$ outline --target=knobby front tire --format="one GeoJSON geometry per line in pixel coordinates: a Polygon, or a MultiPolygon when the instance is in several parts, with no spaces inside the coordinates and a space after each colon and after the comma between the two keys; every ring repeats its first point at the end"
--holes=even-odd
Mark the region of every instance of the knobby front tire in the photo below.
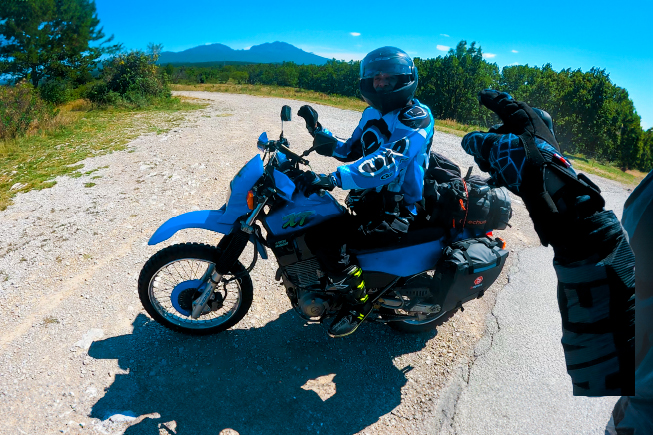
{"type": "Polygon", "coordinates": [[[138,283],[139,297],[144,308],[155,321],[172,330],[190,335],[206,335],[219,333],[237,324],[247,313],[253,301],[253,284],[243,265],[238,261],[223,279],[229,279],[238,273],[241,278],[231,281],[227,286],[226,293],[222,282],[214,289],[223,297],[223,306],[217,310],[200,316],[197,320],[190,317],[190,304],[198,295],[196,289],[203,274],[211,264],[215,264],[222,252],[218,247],[197,243],[186,243],[169,246],[158,252],[148,260],[141,271],[138,283]]]}

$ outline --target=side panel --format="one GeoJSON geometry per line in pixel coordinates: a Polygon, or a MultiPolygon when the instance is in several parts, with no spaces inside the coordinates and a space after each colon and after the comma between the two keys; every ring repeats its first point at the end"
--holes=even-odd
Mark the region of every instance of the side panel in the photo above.
{"type": "Polygon", "coordinates": [[[389,274],[405,277],[420,273],[434,268],[437,261],[442,254],[443,246],[439,240],[422,244],[381,251],[365,253],[358,253],[357,258],[364,272],[383,272],[389,274]]]}
{"type": "MultiPolygon", "coordinates": [[[[364,271],[383,272],[389,274],[405,277],[417,274],[434,268],[445,246],[444,242],[444,238],[420,244],[379,251],[373,251],[367,252],[363,251],[356,254],[361,267],[364,271]]],[[[453,241],[476,236],[477,234],[465,229],[459,236],[455,237],[453,241]]]]}
{"type": "Polygon", "coordinates": [[[344,208],[328,193],[321,197],[316,194],[314,194],[307,198],[300,192],[295,192],[292,197],[292,202],[287,202],[282,206],[271,211],[266,218],[266,225],[270,232],[272,237],[277,239],[291,236],[298,231],[304,230],[332,218],[340,216],[346,212],[344,208]]]}

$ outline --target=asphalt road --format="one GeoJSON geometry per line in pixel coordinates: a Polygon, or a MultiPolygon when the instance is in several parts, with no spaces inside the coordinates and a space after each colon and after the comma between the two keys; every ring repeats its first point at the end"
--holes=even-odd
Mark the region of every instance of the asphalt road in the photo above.
{"type": "MultiPolygon", "coordinates": [[[[556,296],[556,276],[552,265],[553,249],[538,246],[521,251],[510,275],[509,283],[498,294],[494,308],[487,320],[488,332],[475,348],[476,358],[468,374],[468,384],[464,384],[448,420],[440,432],[460,435],[473,434],[602,434],[617,397],[586,398],[573,396],[571,383],[566,371],[561,339],[561,321],[556,296]]],[[[616,183],[592,177],[603,190],[608,206],[620,217],[629,192],[616,183]]]]}

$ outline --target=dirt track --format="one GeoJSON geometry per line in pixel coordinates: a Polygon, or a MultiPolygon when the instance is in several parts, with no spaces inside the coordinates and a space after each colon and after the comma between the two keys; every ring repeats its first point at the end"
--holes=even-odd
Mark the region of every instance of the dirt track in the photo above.
{"type": "MultiPolygon", "coordinates": [[[[258,434],[301,433],[340,434],[420,434],[432,429],[440,422],[439,398],[454,375],[473,357],[475,345],[486,329],[486,318],[497,291],[506,282],[505,273],[484,299],[471,302],[435,333],[417,336],[401,335],[382,325],[366,325],[350,339],[329,340],[321,326],[307,326],[292,313],[283,288],[274,279],[276,261],[260,261],[252,274],[256,294],[251,312],[235,328],[217,336],[198,338],[172,333],[153,322],[142,312],[136,291],[136,278],[146,259],[163,246],[146,246],[151,233],[168,218],[191,210],[218,208],[224,201],[229,180],[256,152],[256,138],[265,130],[271,138],[280,132],[279,112],[282,104],[290,104],[294,114],[303,102],[224,94],[183,92],[210,101],[210,107],[189,114],[187,123],[163,135],[144,135],[129,144],[128,150],[86,160],[84,171],[97,168],[95,186],[84,187],[91,177],[59,178],[54,188],[18,195],[13,205],[0,214],[0,411],[2,434],[91,433],[162,434],[258,434]]],[[[501,233],[515,252],[536,242],[523,205],[516,201],[512,230],[501,233]]],[[[317,105],[321,123],[343,138],[352,132],[361,114],[317,105]]],[[[465,166],[472,160],[461,151],[458,137],[437,133],[433,145],[465,166]]],[[[310,138],[301,120],[285,124],[285,135],[297,151],[310,147],[310,138]]],[[[216,243],[218,235],[195,229],[177,234],[164,245],[188,241],[216,243]]],[[[312,168],[319,173],[336,168],[338,162],[312,155],[312,168]]],[[[241,260],[246,263],[252,258],[248,249],[241,260]]]]}

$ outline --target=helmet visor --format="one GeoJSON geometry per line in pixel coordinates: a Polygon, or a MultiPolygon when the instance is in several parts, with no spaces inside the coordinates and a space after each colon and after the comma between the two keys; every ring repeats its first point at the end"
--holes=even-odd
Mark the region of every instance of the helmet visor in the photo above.
{"type": "Polygon", "coordinates": [[[363,79],[374,78],[376,75],[384,73],[390,75],[412,75],[413,72],[411,66],[403,63],[400,59],[395,57],[391,58],[378,58],[371,62],[361,64],[361,73],[360,78],[363,79]],[[397,63],[399,59],[401,63],[397,63]]]}

